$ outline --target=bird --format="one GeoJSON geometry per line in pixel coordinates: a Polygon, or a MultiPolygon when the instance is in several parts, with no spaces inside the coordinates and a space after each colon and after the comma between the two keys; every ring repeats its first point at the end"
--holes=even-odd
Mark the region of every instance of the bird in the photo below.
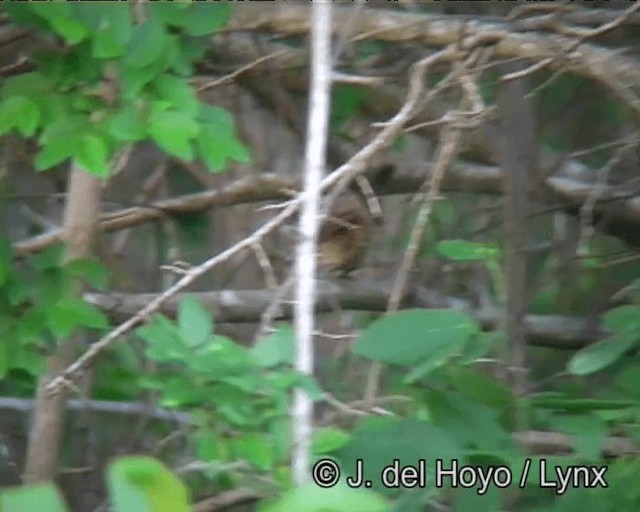
{"type": "Polygon", "coordinates": [[[317,259],[319,271],[331,274],[336,274],[342,277],[348,277],[352,271],[360,267],[364,259],[371,236],[373,220],[370,211],[358,195],[350,191],[346,191],[336,197],[329,214],[320,227],[318,238],[318,254],[317,259]]]}

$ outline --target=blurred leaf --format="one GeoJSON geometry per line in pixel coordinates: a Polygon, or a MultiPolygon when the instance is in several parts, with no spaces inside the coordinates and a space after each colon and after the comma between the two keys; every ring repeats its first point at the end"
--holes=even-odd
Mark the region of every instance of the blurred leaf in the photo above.
{"type": "Polygon", "coordinates": [[[75,155],[79,163],[87,172],[96,176],[104,178],[108,176],[109,172],[108,160],[109,152],[106,142],[103,138],[92,135],[84,135],[79,141],[76,154],[75,155]]]}
{"type": "Polygon", "coordinates": [[[608,328],[617,333],[630,330],[640,331],[640,307],[633,305],[624,305],[607,311],[603,316],[602,321],[603,325],[608,328]]]}
{"type": "Polygon", "coordinates": [[[199,105],[196,94],[192,87],[183,79],[165,74],[156,79],[153,84],[159,98],[168,102],[174,110],[182,112],[190,116],[194,116],[198,113],[199,105]]]}
{"type": "Polygon", "coordinates": [[[200,130],[199,126],[192,117],[182,112],[163,110],[156,108],[152,113],[149,120],[150,124],[149,133],[154,140],[159,146],[170,154],[186,161],[191,161],[193,158],[193,149],[190,141],[196,136],[200,130]]]}
{"type": "Polygon", "coordinates": [[[6,281],[12,269],[13,254],[11,244],[4,237],[0,237],[0,286],[2,286],[6,281]]]}
{"type": "Polygon", "coordinates": [[[108,269],[104,266],[95,258],[81,258],[72,260],[65,264],[65,268],[70,275],[86,280],[93,287],[100,290],[105,290],[108,284],[110,273],[108,269]]]}
{"type": "Polygon", "coordinates": [[[187,296],[181,300],[178,309],[178,324],[181,331],[188,346],[195,348],[201,346],[213,330],[213,323],[209,313],[197,299],[192,296],[187,296]]]}
{"type": "Polygon", "coordinates": [[[0,104],[0,135],[5,134],[15,126],[19,132],[23,137],[29,137],[33,135],[38,127],[41,119],[40,111],[37,105],[27,97],[18,95],[11,96],[5,100],[0,104]]]}
{"type": "Polygon", "coordinates": [[[130,456],[117,459],[109,465],[107,480],[111,502],[115,512],[190,512],[191,508],[188,500],[186,488],[175,475],[165,468],[163,464],[151,457],[137,456],[130,456]]]}
{"type": "Polygon", "coordinates": [[[158,60],[162,55],[169,41],[160,22],[155,17],[151,17],[142,24],[135,26],[124,57],[123,61],[126,66],[134,68],[143,68],[158,60]]]}
{"type": "Polygon", "coordinates": [[[309,483],[295,488],[285,493],[283,497],[265,506],[261,512],[381,512],[387,510],[388,504],[384,499],[370,490],[354,489],[342,484],[327,489],[320,487],[314,483],[309,483]]]}
{"type": "Polygon", "coordinates": [[[128,105],[117,112],[108,122],[108,133],[117,140],[130,142],[142,140],[145,136],[145,127],[141,121],[138,113],[133,105],[128,105]]]}
{"type": "Polygon", "coordinates": [[[223,27],[227,24],[231,14],[231,6],[227,3],[212,3],[206,2],[204,3],[193,3],[189,8],[184,10],[184,25],[186,33],[193,36],[200,36],[209,35],[223,27]]]}
{"type": "Polygon", "coordinates": [[[348,433],[338,428],[319,428],[314,430],[312,442],[312,453],[318,455],[330,453],[343,447],[351,440],[352,436],[348,433]]]}
{"type": "Polygon", "coordinates": [[[439,254],[444,257],[454,261],[480,261],[495,260],[501,257],[499,248],[493,245],[470,242],[463,240],[447,240],[438,242],[437,249],[439,254]]]}
{"type": "Polygon", "coordinates": [[[251,348],[250,352],[260,366],[266,368],[270,368],[282,365],[288,365],[293,364],[293,358],[295,347],[295,343],[293,327],[289,323],[278,327],[276,331],[258,340],[256,344],[251,348]]]}
{"type": "Polygon", "coordinates": [[[0,511],[5,512],[33,512],[43,510],[50,512],[68,512],[68,509],[61,494],[53,483],[43,483],[45,484],[29,485],[18,487],[0,489],[0,511]]]}
{"type": "Polygon", "coordinates": [[[92,48],[93,56],[98,59],[107,59],[119,57],[124,53],[127,44],[132,36],[133,31],[130,10],[124,6],[119,6],[115,8],[110,6],[106,9],[102,6],[92,6],[98,8],[103,7],[101,10],[93,9],[97,18],[97,26],[92,36],[92,48]]]}
{"type": "Polygon", "coordinates": [[[586,375],[597,372],[619,360],[628,350],[637,345],[640,340],[640,330],[633,332],[621,332],[599,341],[580,350],[574,355],[568,363],[567,370],[574,375],[586,375]]]}
{"type": "Polygon", "coordinates": [[[78,327],[82,326],[97,329],[106,329],[109,325],[107,318],[100,310],[90,305],[79,298],[73,297],[68,297],[60,300],[48,308],[46,312],[49,327],[56,338],[60,339],[68,337],[78,327]]]}
{"type": "Polygon", "coordinates": [[[179,361],[184,361],[190,356],[189,352],[176,326],[162,315],[156,315],[152,324],[137,328],[134,333],[147,342],[146,351],[147,357],[160,362],[179,361]]]}
{"type": "Polygon", "coordinates": [[[420,309],[412,309],[385,316],[371,323],[361,334],[356,341],[354,349],[357,354],[368,358],[390,364],[410,366],[427,365],[439,366],[450,358],[461,353],[464,346],[471,337],[480,331],[479,326],[470,316],[454,310],[420,309]]]}

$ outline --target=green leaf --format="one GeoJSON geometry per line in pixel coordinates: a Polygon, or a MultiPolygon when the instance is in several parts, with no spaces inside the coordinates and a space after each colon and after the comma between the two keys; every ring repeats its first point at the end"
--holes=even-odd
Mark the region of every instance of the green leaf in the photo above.
{"type": "Polygon", "coordinates": [[[135,106],[130,104],[125,106],[112,117],[107,124],[108,133],[116,139],[120,141],[130,142],[135,141],[139,141],[145,138],[145,128],[140,119],[139,113],[136,111],[135,106]]]}
{"type": "Polygon", "coordinates": [[[65,253],[65,247],[63,243],[56,243],[38,254],[34,255],[29,258],[29,262],[35,269],[39,270],[52,269],[60,266],[62,262],[62,259],[65,253]]]}
{"type": "Polygon", "coordinates": [[[603,316],[602,321],[603,325],[614,332],[619,333],[629,330],[640,330],[640,307],[633,305],[624,305],[607,311],[603,316]]]}
{"type": "Polygon", "coordinates": [[[17,127],[21,135],[28,137],[34,134],[39,125],[41,118],[39,109],[35,103],[28,98],[23,96],[11,96],[0,104],[0,135],[7,133],[13,126],[17,127]]]}
{"type": "Polygon", "coordinates": [[[59,136],[48,139],[42,149],[38,154],[35,160],[35,166],[37,170],[41,171],[49,169],[61,163],[69,158],[77,152],[78,144],[78,140],[63,136],[59,136]]]}
{"type": "Polygon", "coordinates": [[[65,268],[72,276],[84,279],[92,286],[100,290],[106,289],[110,275],[110,271],[95,258],[80,258],[69,261],[65,266],[65,268]]]}
{"type": "Polygon", "coordinates": [[[288,365],[293,364],[293,356],[295,349],[295,337],[292,325],[280,325],[277,330],[270,334],[260,339],[251,349],[251,353],[257,364],[264,368],[271,368],[283,365],[288,365]]]}
{"type": "Polygon", "coordinates": [[[339,85],[334,88],[333,93],[333,105],[331,111],[331,126],[339,126],[353,114],[357,112],[361,105],[365,103],[368,97],[368,92],[365,87],[350,85],[339,85]]]}
{"type": "Polygon", "coordinates": [[[200,428],[192,436],[196,446],[196,451],[198,459],[205,461],[212,461],[219,458],[218,441],[216,438],[216,434],[210,429],[204,428],[200,428]]]}
{"type": "Polygon", "coordinates": [[[186,33],[193,36],[201,36],[208,35],[224,27],[228,23],[231,13],[231,6],[227,3],[212,3],[206,2],[204,3],[193,3],[189,8],[184,10],[184,25],[186,33]]]}
{"type": "Polygon", "coordinates": [[[158,20],[151,16],[145,23],[134,27],[132,36],[129,42],[123,61],[126,66],[134,68],[144,68],[159,60],[169,43],[169,39],[162,26],[158,20]]]}
{"type": "Polygon", "coordinates": [[[401,490],[386,488],[380,480],[380,473],[395,459],[399,459],[403,466],[410,465],[417,467],[420,460],[425,460],[427,464],[433,464],[437,457],[448,461],[455,459],[460,460],[463,454],[461,446],[450,431],[425,421],[392,417],[368,417],[360,420],[352,433],[352,440],[334,455],[340,460],[343,477],[353,476],[356,469],[356,461],[361,460],[364,480],[372,480],[372,488],[388,495],[397,495],[401,490]]]}
{"type": "Polygon", "coordinates": [[[107,318],[100,310],[78,298],[71,297],[61,299],[46,310],[49,327],[56,338],[61,339],[68,337],[77,327],[82,326],[94,329],[106,329],[109,325],[107,318]]]}
{"type": "Polygon", "coordinates": [[[99,177],[105,178],[109,175],[108,154],[109,152],[107,144],[103,138],[93,135],[85,135],[79,139],[75,156],[80,166],[89,173],[99,177]]]}
{"type": "Polygon", "coordinates": [[[11,272],[13,257],[11,244],[4,237],[0,237],[0,286],[2,286],[6,281],[11,272]]]}
{"type": "Polygon", "coordinates": [[[265,506],[261,512],[382,512],[388,510],[389,505],[385,499],[372,491],[363,489],[353,489],[344,484],[340,484],[330,488],[323,488],[313,483],[309,483],[297,487],[289,491],[281,498],[265,506]]]}
{"type": "Polygon", "coordinates": [[[106,9],[101,6],[103,9],[97,13],[98,19],[98,24],[92,38],[92,51],[95,58],[102,59],[115,58],[121,56],[124,52],[127,44],[132,35],[132,25],[130,12],[127,5],[122,6],[110,6],[106,9]]]}
{"type": "Polygon", "coordinates": [[[160,315],[156,315],[152,324],[135,329],[136,336],[137,335],[147,342],[146,353],[147,357],[160,362],[183,361],[190,355],[176,326],[166,318],[160,315]]]}
{"type": "Polygon", "coordinates": [[[168,470],[162,463],[150,457],[138,456],[130,456],[117,459],[109,465],[107,480],[111,502],[115,512],[191,512],[186,488],[175,475],[168,470]]]}
{"type": "Polygon", "coordinates": [[[181,300],[178,310],[178,324],[184,339],[189,347],[200,347],[212,333],[213,329],[213,322],[209,313],[197,299],[191,296],[187,296],[181,300]]]}
{"type": "Polygon", "coordinates": [[[480,329],[474,319],[463,313],[454,310],[420,309],[413,309],[385,316],[371,323],[361,334],[354,345],[354,349],[357,354],[383,363],[409,366],[429,364],[440,365],[459,353],[472,336],[479,333],[480,329]]]}
{"type": "Polygon", "coordinates": [[[225,168],[227,160],[232,159],[236,161],[247,163],[251,161],[251,156],[247,149],[232,135],[216,132],[214,128],[209,125],[205,125],[202,129],[197,139],[197,145],[199,154],[206,164],[209,171],[216,172],[223,170],[225,168]]]}
{"type": "Polygon", "coordinates": [[[346,445],[352,438],[352,436],[346,432],[340,429],[331,427],[333,428],[321,428],[317,429],[313,432],[312,447],[312,452],[314,455],[318,455],[330,453],[339,449],[346,445]]]}
{"type": "Polygon", "coordinates": [[[257,467],[264,470],[269,470],[272,466],[274,462],[274,454],[268,438],[263,435],[256,432],[246,432],[236,439],[234,439],[232,444],[235,452],[239,458],[246,460],[253,464],[257,467]]]}
{"type": "Polygon", "coordinates": [[[471,242],[463,240],[446,240],[438,242],[437,246],[437,250],[440,255],[454,261],[480,261],[495,260],[501,257],[499,248],[491,244],[486,244],[471,242]]]}
{"type": "Polygon", "coordinates": [[[200,127],[192,117],[182,112],[170,111],[162,111],[154,110],[150,117],[150,122],[149,133],[155,142],[163,149],[172,155],[187,161],[193,160],[193,149],[190,141],[198,134],[200,127]]]}
{"type": "Polygon", "coordinates": [[[189,84],[183,79],[165,74],[156,79],[153,84],[159,98],[168,102],[174,110],[183,112],[191,116],[196,116],[199,109],[199,103],[195,92],[189,84]]]}
{"type": "Polygon", "coordinates": [[[453,386],[459,391],[474,402],[506,411],[515,406],[515,399],[509,387],[495,379],[475,369],[462,366],[453,366],[446,369],[447,374],[453,386]]]}
{"type": "Polygon", "coordinates": [[[50,22],[55,31],[59,34],[69,43],[73,45],[82,41],[88,34],[87,28],[80,23],[66,16],[55,16],[50,18],[50,22]]]}
{"type": "Polygon", "coordinates": [[[0,104],[0,134],[6,133],[15,126],[21,126],[20,130],[23,135],[27,136],[32,134],[39,123],[40,117],[39,111],[36,105],[30,100],[23,96],[11,96],[0,104]]]}
{"type": "Polygon", "coordinates": [[[191,354],[186,362],[191,370],[200,373],[210,379],[214,378],[217,380],[247,372],[253,365],[248,352],[246,348],[239,345],[228,338],[220,335],[216,335],[211,338],[211,342],[196,352],[191,354]]]}
{"type": "Polygon", "coordinates": [[[587,375],[598,371],[612,364],[621,358],[625,353],[638,344],[640,340],[640,331],[623,332],[618,333],[599,341],[580,350],[574,355],[568,363],[567,368],[569,372],[575,375],[587,375]]]}
{"type": "Polygon", "coordinates": [[[61,494],[53,483],[43,483],[45,484],[27,485],[19,487],[0,489],[0,511],[5,512],[33,512],[39,510],[47,510],[47,512],[68,512],[68,509],[61,494]]]}

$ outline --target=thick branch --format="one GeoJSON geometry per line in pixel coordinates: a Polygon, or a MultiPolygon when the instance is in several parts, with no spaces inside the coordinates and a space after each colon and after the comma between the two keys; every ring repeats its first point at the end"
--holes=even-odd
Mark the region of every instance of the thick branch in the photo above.
{"type": "MultiPolygon", "coordinates": [[[[565,349],[580,348],[606,335],[602,327],[594,333],[588,321],[580,318],[555,315],[526,315],[525,322],[530,344],[565,349]]],[[[266,290],[225,290],[217,292],[189,293],[199,299],[212,314],[218,323],[256,323],[260,321],[262,313],[274,301],[274,292],[266,290]]],[[[316,307],[316,312],[333,312],[338,304],[344,310],[354,310],[382,312],[386,310],[390,283],[369,283],[358,280],[339,284],[326,282],[319,283],[316,307]]],[[[467,301],[440,296],[432,291],[410,287],[405,293],[402,302],[403,307],[452,308],[469,312],[488,330],[497,328],[501,313],[496,309],[474,309],[467,301]]],[[[154,294],[108,294],[86,293],[85,300],[103,309],[118,321],[127,318],[158,297],[154,294]]],[[[163,303],[158,312],[174,317],[183,294],[176,294],[163,303]]],[[[292,316],[292,295],[282,300],[279,310],[274,316],[274,320],[290,320],[292,316]]]]}

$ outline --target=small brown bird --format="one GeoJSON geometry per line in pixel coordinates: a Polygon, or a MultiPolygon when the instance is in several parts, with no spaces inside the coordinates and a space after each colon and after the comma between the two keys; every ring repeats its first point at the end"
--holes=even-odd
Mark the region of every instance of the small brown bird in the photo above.
{"type": "Polygon", "coordinates": [[[318,243],[318,264],[319,270],[332,273],[336,272],[344,277],[360,266],[365,256],[372,230],[372,219],[371,214],[365,204],[355,193],[345,192],[336,198],[332,207],[331,212],[320,228],[318,243]]]}

